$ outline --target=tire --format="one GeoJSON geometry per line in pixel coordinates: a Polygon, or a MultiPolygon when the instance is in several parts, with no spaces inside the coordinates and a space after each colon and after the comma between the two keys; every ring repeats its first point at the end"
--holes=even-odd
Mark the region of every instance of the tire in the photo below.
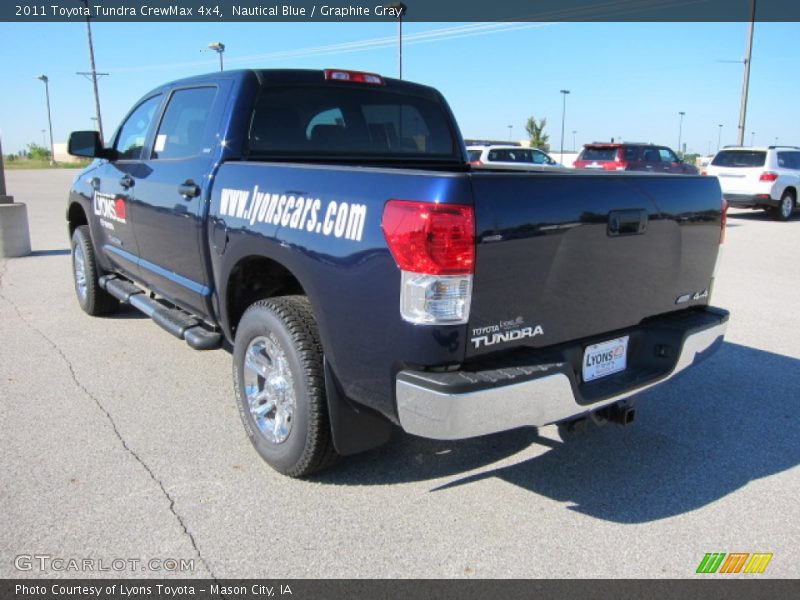
{"type": "Polygon", "coordinates": [[[773,215],[776,220],[783,221],[787,221],[791,218],[795,205],[795,201],[794,193],[788,189],[782,196],[779,205],[773,209],[773,215]]]}
{"type": "Polygon", "coordinates": [[[316,323],[308,300],[303,296],[284,296],[256,302],[246,310],[237,328],[233,357],[233,375],[237,406],[247,435],[260,456],[277,471],[291,477],[302,477],[332,465],[338,458],[333,445],[328,412],[323,365],[323,354],[316,323]]]}
{"type": "Polygon", "coordinates": [[[80,225],[73,232],[71,248],[73,279],[77,299],[83,311],[92,316],[99,316],[111,314],[119,308],[119,301],[100,287],[98,280],[100,275],[97,265],[88,225],[80,225]]]}

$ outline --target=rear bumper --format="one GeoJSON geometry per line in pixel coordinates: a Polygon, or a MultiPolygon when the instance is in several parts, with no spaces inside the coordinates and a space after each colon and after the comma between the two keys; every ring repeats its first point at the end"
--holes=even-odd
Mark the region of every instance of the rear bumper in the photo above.
{"type": "Polygon", "coordinates": [[[399,421],[405,432],[433,439],[462,439],[527,426],[540,426],[572,419],[632,396],[669,379],[713,353],[721,345],[727,326],[728,312],[720,309],[707,308],[700,310],[688,310],[656,318],[630,330],[604,335],[602,339],[612,339],[621,335],[630,335],[628,367],[625,371],[587,384],[580,381],[583,348],[599,340],[591,339],[541,351],[535,350],[504,360],[502,364],[481,364],[457,372],[435,373],[404,370],[397,375],[396,392],[399,421]]]}
{"type": "Polygon", "coordinates": [[[751,208],[772,207],[776,207],[779,205],[780,201],[764,194],[756,195],[723,193],[723,196],[728,203],[730,207],[739,208],[751,208]]]}

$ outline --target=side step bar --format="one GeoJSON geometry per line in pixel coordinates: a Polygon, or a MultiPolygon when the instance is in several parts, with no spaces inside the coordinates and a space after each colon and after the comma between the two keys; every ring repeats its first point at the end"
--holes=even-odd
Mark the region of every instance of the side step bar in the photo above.
{"type": "Polygon", "coordinates": [[[189,346],[197,350],[207,350],[219,348],[222,344],[222,333],[209,330],[200,319],[180,309],[171,307],[151,297],[144,290],[133,283],[115,276],[103,276],[99,278],[99,285],[110,294],[122,302],[130,305],[139,310],[152,319],[155,323],[179,339],[186,341],[189,346]]]}

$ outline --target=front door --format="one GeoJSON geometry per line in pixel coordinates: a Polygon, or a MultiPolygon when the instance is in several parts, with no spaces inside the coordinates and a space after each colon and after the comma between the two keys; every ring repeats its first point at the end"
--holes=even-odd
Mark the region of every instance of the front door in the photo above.
{"type": "Polygon", "coordinates": [[[161,95],[154,95],[144,100],[133,109],[121,126],[115,139],[114,148],[117,152],[117,158],[101,165],[91,176],[90,183],[93,189],[92,208],[95,219],[91,219],[93,239],[97,247],[103,249],[103,254],[113,265],[115,269],[124,273],[135,279],[139,278],[138,261],[139,247],[135,234],[133,223],[135,219],[133,203],[136,181],[142,174],[141,156],[147,142],[148,133],[161,100],[161,95]]]}

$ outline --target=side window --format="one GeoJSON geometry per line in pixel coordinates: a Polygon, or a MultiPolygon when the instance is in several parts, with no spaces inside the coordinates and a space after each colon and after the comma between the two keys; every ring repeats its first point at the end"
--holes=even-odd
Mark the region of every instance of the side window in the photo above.
{"type": "Polygon", "coordinates": [[[794,151],[788,153],[790,158],[789,164],[789,168],[797,170],[800,170],[800,152],[794,151]]]}
{"type": "Polygon", "coordinates": [[[678,158],[670,149],[666,148],[659,148],[659,154],[662,162],[678,162],[678,158]]]}
{"type": "Polygon", "coordinates": [[[204,148],[206,123],[216,95],[216,87],[202,87],[179,90],[173,93],[163,117],[157,133],[152,155],[153,159],[176,159],[190,157],[210,152],[208,145],[204,148]]]}
{"type": "Polygon", "coordinates": [[[645,148],[643,152],[643,158],[644,162],[651,163],[657,163],[661,161],[660,153],[658,149],[652,148],[645,148]]]}
{"type": "Polygon", "coordinates": [[[532,162],[536,164],[548,164],[547,156],[543,153],[534,149],[533,154],[533,158],[532,162]]]}
{"type": "Polygon", "coordinates": [[[156,95],[142,102],[129,116],[120,128],[115,147],[120,160],[137,160],[141,159],[143,147],[155,113],[161,101],[161,95],[156,95]]]}
{"type": "Polygon", "coordinates": [[[637,160],[638,156],[638,148],[633,146],[624,147],[624,161],[632,161],[637,160]]]}

